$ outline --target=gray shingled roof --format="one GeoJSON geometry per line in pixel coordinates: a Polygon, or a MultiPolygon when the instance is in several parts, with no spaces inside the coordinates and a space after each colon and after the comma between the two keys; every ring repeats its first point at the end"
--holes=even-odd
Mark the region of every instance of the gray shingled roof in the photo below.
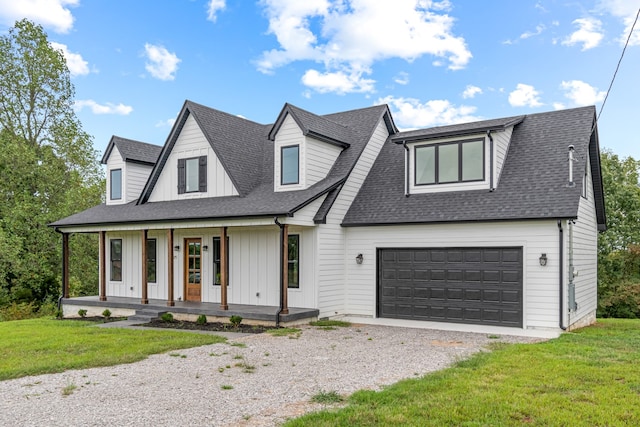
{"type": "Polygon", "coordinates": [[[113,135],[106,149],[101,162],[106,164],[114,146],[118,149],[124,161],[128,161],[153,165],[155,164],[163,147],[143,142],[134,140],[133,140],[113,135]]]}
{"type": "Polygon", "coordinates": [[[465,123],[422,129],[400,132],[392,137],[395,142],[406,141],[410,141],[418,139],[423,140],[453,136],[459,136],[472,133],[479,133],[491,130],[500,130],[519,123],[523,120],[525,116],[516,116],[512,117],[502,118],[482,121],[465,123]]]}
{"type": "MultiPolygon", "coordinates": [[[[405,172],[404,167],[405,148],[389,139],[385,144],[374,165],[343,221],[343,226],[357,226],[379,224],[429,223],[441,222],[576,218],[581,194],[581,182],[591,140],[597,142],[596,138],[592,138],[592,129],[595,119],[595,107],[585,107],[574,109],[527,115],[514,128],[511,142],[499,182],[495,191],[465,191],[404,195],[405,172]],[[572,143],[575,147],[577,160],[575,166],[576,186],[568,187],[568,147],[572,143]]],[[[596,146],[590,150],[595,157],[592,169],[596,191],[596,204],[600,228],[604,228],[604,211],[598,153],[596,146]]],[[[430,134],[448,134],[452,127],[433,128],[430,134]]],[[[473,124],[477,129],[498,124],[493,120],[473,124]]]]}
{"type": "Polygon", "coordinates": [[[348,176],[381,119],[393,133],[395,128],[386,105],[371,107],[323,116],[340,126],[350,126],[350,146],[339,155],[327,177],[306,190],[283,192],[274,192],[273,175],[273,142],[267,138],[271,125],[262,125],[213,109],[187,101],[184,106],[145,188],[141,200],[124,205],[108,205],[103,204],[51,224],[56,227],[154,221],[253,217],[269,215],[289,215],[340,186],[348,176]],[[145,202],[144,196],[149,194],[189,113],[194,116],[240,193],[240,196],[160,202],[145,202]]]}

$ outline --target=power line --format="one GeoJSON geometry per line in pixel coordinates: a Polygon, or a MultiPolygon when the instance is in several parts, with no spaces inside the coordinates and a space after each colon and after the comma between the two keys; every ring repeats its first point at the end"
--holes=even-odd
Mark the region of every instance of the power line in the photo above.
{"type": "MultiPolygon", "coordinates": [[[[596,119],[596,124],[599,119],[612,87],[616,77],[619,69],[627,47],[629,43],[634,30],[636,24],[640,15],[640,8],[639,8],[634,21],[629,32],[628,36],[621,54],[611,81],[602,104],[599,112],[596,119]]],[[[595,122],[594,125],[595,128],[595,122]]]]}

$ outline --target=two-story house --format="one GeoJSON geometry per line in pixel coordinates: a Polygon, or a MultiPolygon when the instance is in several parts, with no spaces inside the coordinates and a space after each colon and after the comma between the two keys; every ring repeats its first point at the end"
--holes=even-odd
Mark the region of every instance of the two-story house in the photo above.
{"type": "Polygon", "coordinates": [[[265,125],[186,101],[163,148],[113,136],[102,159],[107,169],[106,203],[52,223],[62,234],[65,248],[72,233],[99,233],[100,251],[99,297],[68,298],[68,248],[63,261],[63,310],[70,315],[82,304],[98,311],[108,306],[127,315],[151,306],[174,314],[224,316],[239,314],[256,321],[299,322],[314,318],[339,317],[365,322],[515,332],[558,331],[593,323],[596,309],[597,233],[606,227],[595,110],[589,107],[402,132],[398,130],[386,105],[319,116],[286,103],[273,124],[265,125]]]}

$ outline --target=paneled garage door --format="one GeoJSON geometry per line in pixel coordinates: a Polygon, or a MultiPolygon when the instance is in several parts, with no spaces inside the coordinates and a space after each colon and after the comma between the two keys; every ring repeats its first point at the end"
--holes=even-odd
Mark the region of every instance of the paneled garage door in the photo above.
{"type": "Polygon", "coordinates": [[[522,247],[511,248],[403,248],[378,250],[378,317],[517,327],[523,327],[523,290],[522,247]]]}

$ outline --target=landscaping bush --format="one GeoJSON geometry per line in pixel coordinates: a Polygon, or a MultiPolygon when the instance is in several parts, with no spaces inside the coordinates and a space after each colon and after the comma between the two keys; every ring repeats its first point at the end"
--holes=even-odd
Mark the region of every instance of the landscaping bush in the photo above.
{"type": "Polygon", "coordinates": [[[162,321],[167,322],[173,322],[174,319],[172,313],[163,313],[160,317],[162,321]]]}
{"type": "Polygon", "coordinates": [[[206,315],[202,314],[198,316],[196,323],[200,325],[204,325],[207,324],[207,319],[206,315]]]}

